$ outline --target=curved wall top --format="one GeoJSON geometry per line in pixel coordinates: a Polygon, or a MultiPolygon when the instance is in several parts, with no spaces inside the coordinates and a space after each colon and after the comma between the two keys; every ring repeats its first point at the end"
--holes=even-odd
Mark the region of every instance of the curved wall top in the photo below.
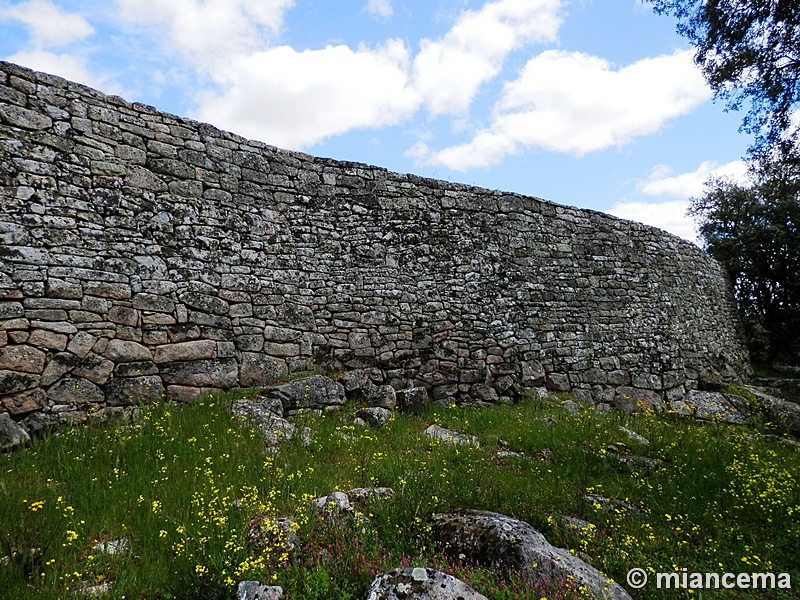
{"type": "Polygon", "coordinates": [[[691,244],[654,228],[522,196],[388,172],[384,169],[288,152],[7,63],[0,63],[0,410],[30,422],[82,417],[92,407],[116,406],[165,394],[186,398],[210,389],[262,385],[321,363],[342,368],[377,367],[395,388],[422,384],[437,398],[466,396],[493,401],[532,386],[574,391],[587,401],[666,400],[696,386],[706,371],[740,376],[747,368],[747,357],[726,279],[720,266],[691,244]]]}

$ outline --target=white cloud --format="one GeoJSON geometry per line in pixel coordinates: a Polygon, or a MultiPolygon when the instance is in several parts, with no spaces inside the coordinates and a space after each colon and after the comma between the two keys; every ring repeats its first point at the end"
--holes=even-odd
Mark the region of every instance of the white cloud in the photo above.
{"type": "Polygon", "coordinates": [[[414,83],[422,95],[432,115],[465,113],[480,86],[498,75],[508,53],[527,43],[555,41],[561,22],[558,12],[561,6],[560,0],[498,0],[485,4],[480,10],[463,12],[449,32],[439,41],[421,40],[421,50],[414,60],[414,83]]]}
{"type": "Polygon", "coordinates": [[[419,100],[415,92],[408,86],[409,52],[402,40],[391,40],[377,49],[360,48],[355,51],[345,46],[330,46],[320,50],[298,52],[289,47],[283,46],[239,58],[218,75],[217,81],[223,91],[219,93],[207,93],[195,117],[278,146],[296,149],[310,146],[328,137],[358,128],[375,127],[395,124],[418,109],[419,100]]]}
{"type": "Polygon", "coordinates": [[[393,10],[391,0],[369,0],[364,10],[370,14],[383,19],[389,19],[393,14],[393,10]]]}
{"type": "Polygon", "coordinates": [[[494,109],[493,122],[489,127],[476,133],[472,142],[418,155],[426,164],[439,164],[455,170],[465,170],[499,163],[506,156],[527,148],[541,148],[551,151],[580,155],[630,143],[635,138],[656,133],[669,120],[689,112],[710,97],[711,93],[698,69],[693,64],[690,51],[644,59],[619,69],[602,58],[574,52],[546,51],[529,60],[517,79],[506,84],[503,96],[494,109]]]}
{"type": "Polygon", "coordinates": [[[48,0],[29,0],[0,8],[0,21],[7,20],[15,20],[21,22],[27,29],[31,38],[32,45],[37,49],[58,47],[65,46],[84,39],[94,34],[94,29],[82,16],[66,12],[48,0]]]}
{"type": "Polygon", "coordinates": [[[702,162],[696,170],[672,176],[672,170],[663,164],[655,166],[648,177],[637,182],[637,191],[650,196],[668,196],[674,199],[661,202],[633,201],[622,201],[615,204],[607,212],[612,215],[658,227],[700,245],[696,224],[687,214],[690,198],[701,196],[704,192],[705,182],[710,178],[720,177],[735,182],[743,183],[747,181],[747,167],[745,161],[737,160],[721,165],[709,160],[702,162]]]}
{"type": "Polygon", "coordinates": [[[606,212],[618,217],[643,223],[660,228],[699,245],[697,228],[692,218],[687,216],[688,200],[674,200],[660,203],[632,201],[628,202],[619,202],[606,212]]]}
{"type": "Polygon", "coordinates": [[[694,171],[671,176],[672,170],[664,165],[655,166],[650,175],[645,179],[637,182],[637,189],[642,193],[652,196],[671,196],[686,199],[703,195],[705,183],[711,178],[724,178],[737,182],[745,182],[747,178],[747,167],[745,161],[737,160],[723,165],[719,165],[712,161],[705,161],[694,171]]]}
{"type": "Polygon", "coordinates": [[[67,54],[59,54],[43,51],[22,51],[4,59],[10,62],[22,65],[35,70],[56,75],[94,88],[102,90],[106,93],[128,96],[124,89],[109,79],[95,72],[88,67],[83,57],[67,54]]]}
{"type": "Polygon", "coordinates": [[[201,70],[220,68],[232,57],[255,51],[264,46],[264,33],[276,33],[282,25],[284,12],[294,4],[293,0],[117,0],[121,17],[124,21],[158,28],[167,25],[170,42],[201,70]]]}

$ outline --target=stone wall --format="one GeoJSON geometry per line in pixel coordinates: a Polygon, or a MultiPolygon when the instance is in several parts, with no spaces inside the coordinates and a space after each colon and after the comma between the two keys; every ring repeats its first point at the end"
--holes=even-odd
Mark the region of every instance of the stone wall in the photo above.
{"type": "Polygon", "coordinates": [[[747,359],[729,289],[721,268],[693,245],[653,228],[528,197],[393,173],[375,167],[323,159],[279,149],[8,63],[0,63],[0,410],[31,423],[85,419],[87,413],[168,395],[184,400],[214,389],[260,386],[313,367],[376,368],[394,387],[425,386],[435,398],[507,399],[535,386],[574,391],[586,401],[668,400],[694,388],[706,373],[736,378],[746,372],[747,359]]]}

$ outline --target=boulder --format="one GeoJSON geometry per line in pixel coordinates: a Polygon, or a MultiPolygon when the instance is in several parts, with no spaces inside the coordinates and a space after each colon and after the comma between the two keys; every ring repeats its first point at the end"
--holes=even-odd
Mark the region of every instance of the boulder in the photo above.
{"type": "Polygon", "coordinates": [[[741,424],[749,421],[751,414],[751,409],[746,399],[740,396],[705,391],[693,390],[686,393],[682,399],[674,401],[670,404],[670,410],[678,414],[694,417],[701,420],[712,421],[720,421],[733,424],[741,424]]]}
{"type": "Polygon", "coordinates": [[[367,600],[403,600],[413,598],[417,600],[487,600],[485,596],[481,595],[461,580],[436,570],[427,568],[415,567],[416,568],[395,569],[379,576],[372,582],[367,600]]]}
{"type": "Polygon", "coordinates": [[[756,387],[750,386],[745,386],[746,390],[755,396],[759,408],[765,419],[773,429],[782,433],[787,433],[796,436],[800,436],[800,405],[780,399],[768,394],[756,387]]]}
{"type": "Polygon", "coordinates": [[[563,549],[557,548],[548,543],[544,536],[528,524],[504,515],[487,511],[462,510],[433,516],[433,536],[443,547],[446,553],[456,558],[462,555],[468,560],[489,567],[515,572],[522,572],[553,583],[569,580],[576,586],[585,588],[592,598],[599,600],[630,600],[630,596],[621,586],[610,581],[608,577],[563,549]]]}
{"type": "Polygon", "coordinates": [[[27,432],[15,422],[11,418],[7,413],[0,413],[0,450],[12,448],[29,442],[30,438],[27,432]]]}
{"type": "Polygon", "coordinates": [[[241,581],[238,586],[237,591],[236,600],[281,600],[283,597],[283,589],[279,586],[268,586],[256,581],[241,581]]]}
{"type": "Polygon", "coordinates": [[[376,385],[369,380],[361,389],[364,398],[370,407],[378,407],[392,410],[397,407],[396,392],[392,386],[388,385],[376,385]]]}
{"type": "Polygon", "coordinates": [[[239,374],[239,384],[243,387],[261,387],[274,384],[288,376],[288,367],[285,361],[281,359],[271,357],[265,354],[249,352],[242,352],[239,356],[240,367],[239,374]]]}
{"type": "Polygon", "coordinates": [[[263,394],[265,398],[280,400],[285,411],[292,411],[300,409],[323,409],[330,407],[344,405],[346,401],[344,385],[324,376],[316,375],[308,378],[301,379],[265,389],[263,394]]]}
{"type": "Polygon", "coordinates": [[[315,511],[318,516],[324,516],[357,515],[357,511],[352,506],[346,493],[337,491],[331,493],[326,496],[315,498],[312,502],[315,508],[315,511]]]}
{"type": "Polygon", "coordinates": [[[373,488],[355,488],[347,491],[347,496],[352,506],[354,504],[362,507],[368,503],[369,501],[378,499],[382,500],[391,498],[394,494],[394,489],[387,487],[375,487],[373,488]]]}
{"type": "Polygon", "coordinates": [[[397,392],[399,408],[401,411],[410,414],[419,414],[424,408],[430,404],[430,399],[426,388],[422,387],[413,387],[397,392]]]}
{"type": "Polygon", "coordinates": [[[311,432],[307,427],[300,428],[279,416],[271,408],[272,400],[254,401],[250,399],[243,399],[233,403],[231,411],[234,416],[244,419],[248,424],[260,432],[265,438],[267,444],[273,446],[292,439],[295,435],[299,435],[304,446],[310,445],[312,438],[311,432]]]}
{"type": "Polygon", "coordinates": [[[384,427],[393,416],[392,411],[386,408],[378,407],[372,407],[359,410],[355,415],[360,418],[373,427],[380,428],[384,427]]]}
{"type": "Polygon", "coordinates": [[[467,445],[479,447],[480,445],[477,437],[472,435],[457,432],[447,429],[435,424],[433,424],[424,431],[424,434],[427,438],[440,441],[450,445],[467,445]]]}

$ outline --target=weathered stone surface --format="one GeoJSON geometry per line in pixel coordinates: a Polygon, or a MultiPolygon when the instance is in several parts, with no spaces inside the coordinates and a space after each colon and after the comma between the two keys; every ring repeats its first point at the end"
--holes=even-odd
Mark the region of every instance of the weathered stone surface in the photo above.
{"type": "Polygon", "coordinates": [[[189,361],[214,358],[216,354],[217,343],[211,340],[197,340],[191,341],[164,345],[156,347],[153,359],[155,363],[159,363],[183,361],[189,361]]]}
{"type": "Polygon", "coordinates": [[[274,446],[292,439],[295,435],[299,435],[304,445],[308,446],[312,440],[311,433],[308,428],[299,428],[276,414],[271,408],[272,401],[268,399],[257,401],[250,399],[235,401],[231,409],[233,416],[242,419],[257,430],[265,437],[267,444],[274,446]]]}
{"type": "Polygon", "coordinates": [[[160,366],[160,373],[165,383],[198,387],[204,387],[229,388],[234,387],[238,384],[239,378],[238,365],[235,359],[201,360],[184,362],[164,363],[160,366]]]}
{"type": "Polygon", "coordinates": [[[346,493],[351,505],[356,505],[362,507],[371,501],[378,500],[387,500],[394,496],[394,489],[387,487],[373,487],[371,488],[354,488],[347,491],[346,493]]]}
{"type": "Polygon", "coordinates": [[[281,401],[285,411],[301,409],[322,408],[333,406],[340,406],[347,402],[343,385],[324,376],[317,375],[268,388],[263,392],[267,398],[275,398],[281,401]]]}
{"type": "Polygon", "coordinates": [[[42,409],[46,404],[47,397],[44,391],[40,389],[35,389],[17,394],[7,396],[2,399],[2,405],[8,412],[11,416],[17,416],[36,411],[42,409]]]}
{"type": "Polygon", "coordinates": [[[37,375],[25,373],[21,373],[14,371],[0,370],[0,394],[11,394],[33,388],[40,384],[41,377],[37,375]]]}
{"type": "Polygon", "coordinates": [[[68,344],[67,349],[70,352],[80,358],[84,358],[92,349],[97,341],[96,337],[86,332],[78,331],[71,339],[68,344]]]}
{"type": "Polygon", "coordinates": [[[489,567],[528,573],[552,582],[560,582],[569,578],[576,587],[585,587],[592,597],[598,600],[630,600],[628,593],[618,584],[610,582],[606,576],[563,549],[557,548],[548,543],[544,536],[528,524],[504,515],[487,511],[463,510],[433,516],[432,525],[434,537],[442,546],[446,552],[454,557],[464,556],[468,560],[489,567]]]}
{"type": "Polygon", "coordinates": [[[392,411],[386,408],[378,407],[369,407],[357,411],[356,415],[372,426],[378,428],[384,427],[393,416],[392,411]]]}
{"type": "Polygon", "coordinates": [[[412,598],[416,600],[487,600],[485,596],[478,593],[462,581],[452,576],[430,568],[414,567],[415,568],[396,569],[380,575],[372,582],[367,600],[403,600],[412,598]]]}
{"type": "Polygon", "coordinates": [[[337,491],[324,496],[313,499],[312,503],[318,516],[324,516],[335,517],[343,515],[357,515],[356,511],[351,504],[348,495],[343,492],[337,491]]]}
{"type": "Polygon", "coordinates": [[[435,424],[428,427],[424,432],[425,436],[430,439],[440,441],[446,444],[453,445],[459,445],[480,446],[479,439],[475,436],[457,432],[447,429],[435,424]]]}
{"type": "Polygon", "coordinates": [[[17,106],[0,104],[0,120],[14,127],[18,127],[31,130],[41,130],[46,129],[52,126],[52,121],[49,117],[38,112],[17,106]]]}
{"type": "Polygon", "coordinates": [[[242,352],[240,356],[239,385],[246,388],[251,387],[261,387],[274,384],[288,376],[288,366],[284,360],[271,357],[260,353],[242,352]]]}
{"type": "MultiPolygon", "coordinates": [[[[345,378],[348,393],[386,392],[372,405],[394,408],[389,388],[426,390],[438,401],[508,402],[543,385],[579,393],[581,402],[660,408],[687,390],[747,376],[747,355],[723,269],[696,247],[649,227],[532,198],[422,178],[275,149],[187,120],[175,126],[173,117],[7,63],[0,63],[0,136],[3,140],[3,188],[12,208],[0,220],[0,349],[23,346],[54,355],[66,351],[84,360],[93,353],[115,364],[109,379],[158,376],[166,387],[202,389],[271,385],[276,378],[322,366],[338,370],[371,370],[366,382],[345,378]],[[184,348],[165,346],[197,341],[184,348]]],[[[38,386],[37,374],[50,386],[74,375],[68,362],[26,361],[27,371],[5,354],[0,393],[17,393],[38,386]]],[[[398,400],[410,412],[425,403],[423,394],[406,390],[398,400]]],[[[106,369],[81,372],[96,382],[104,380],[106,369]]]]}
{"type": "Polygon", "coordinates": [[[72,374],[78,377],[82,377],[99,385],[106,383],[109,379],[114,370],[114,364],[112,361],[93,353],[89,353],[86,357],[77,364],[72,371],[72,374]]]}
{"type": "Polygon", "coordinates": [[[80,363],[80,358],[71,352],[61,352],[50,356],[41,377],[41,385],[48,386],[52,384],[69,372],[80,363]]]}
{"type": "Polygon", "coordinates": [[[144,377],[124,378],[115,378],[105,385],[106,402],[111,406],[121,406],[137,404],[139,402],[151,402],[161,400],[165,394],[165,390],[161,378],[157,376],[142,376],[144,377]]]}
{"type": "Polygon", "coordinates": [[[12,420],[10,416],[6,413],[0,413],[0,450],[11,448],[28,443],[30,440],[28,433],[12,420]]]}
{"type": "Polygon", "coordinates": [[[396,393],[395,389],[389,385],[375,385],[370,381],[362,386],[361,391],[367,403],[372,407],[377,407],[392,410],[397,406],[396,393]]]}
{"type": "Polygon", "coordinates": [[[41,374],[44,369],[46,356],[45,352],[34,347],[23,345],[10,345],[0,348],[0,369],[28,373],[41,374]]]}
{"type": "Polygon", "coordinates": [[[413,387],[402,390],[397,393],[399,404],[399,409],[403,412],[411,414],[419,414],[424,408],[430,404],[430,400],[426,388],[422,387],[413,387]]]}
{"type": "Polygon", "coordinates": [[[114,339],[109,342],[104,354],[106,358],[114,362],[122,362],[153,361],[153,355],[150,349],[138,342],[116,339],[114,339]]]}
{"type": "Polygon", "coordinates": [[[283,589],[279,586],[268,586],[257,581],[241,581],[237,588],[236,600],[281,600],[283,597],[283,589]]]}
{"type": "Polygon", "coordinates": [[[682,400],[673,401],[670,405],[670,410],[676,413],[694,417],[698,419],[710,421],[721,421],[729,423],[740,424],[749,421],[751,410],[747,400],[739,396],[722,394],[718,392],[708,392],[693,390],[687,393],[682,400]]]}
{"type": "Polygon", "coordinates": [[[67,377],[60,380],[49,389],[47,393],[48,400],[54,404],[83,405],[87,403],[100,403],[105,400],[105,396],[102,390],[92,382],[82,378],[67,377]]]}
{"type": "Polygon", "coordinates": [[[777,398],[754,386],[745,386],[745,389],[755,396],[759,410],[770,427],[779,432],[791,434],[800,437],[800,405],[777,398]]]}

